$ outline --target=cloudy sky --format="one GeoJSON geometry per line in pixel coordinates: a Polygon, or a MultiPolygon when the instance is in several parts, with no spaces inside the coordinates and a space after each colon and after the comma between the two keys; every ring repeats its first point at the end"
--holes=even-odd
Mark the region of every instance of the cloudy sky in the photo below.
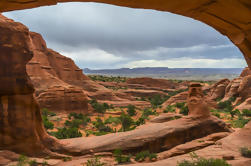
{"type": "Polygon", "coordinates": [[[142,67],[170,67],[185,68],[198,67],[202,68],[207,67],[217,67],[221,68],[234,67],[245,67],[246,63],[242,56],[241,52],[225,37],[210,27],[198,21],[185,17],[166,12],[162,12],[151,10],[133,9],[102,4],[90,3],[69,3],[55,6],[43,7],[27,10],[4,13],[4,15],[17,21],[21,22],[30,28],[30,30],[42,34],[47,43],[47,46],[74,60],[80,68],[86,68],[99,69],[103,68],[142,67]]]}

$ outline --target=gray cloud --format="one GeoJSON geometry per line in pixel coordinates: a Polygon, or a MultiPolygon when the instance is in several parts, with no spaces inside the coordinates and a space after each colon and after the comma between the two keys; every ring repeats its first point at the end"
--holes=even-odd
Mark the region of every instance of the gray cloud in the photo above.
{"type": "Polygon", "coordinates": [[[75,59],[80,66],[84,66],[98,68],[106,67],[111,68],[115,66],[122,66],[133,61],[150,60],[167,60],[171,58],[181,58],[185,57],[205,59],[243,58],[239,50],[225,37],[210,27],[198,21],[166,12],[160,12],[151,10],[133,9],[108,5],[91,3],[69,3],[55,6],[45,7],[20,11],[5,13],[5,15],[23,23],[28,26],[30,30],[41,33],[47,42],[48,46],[75,59]],[[94,59],[90,60],[91,57],[95,58],[94,52],[110,57],[113,56],[113,62],[102,65],[101,63],[96,63],[94,59]],[[91,55],[89,59],[85,63],[85,59],[79,56],[87,56],[91,55]]]}

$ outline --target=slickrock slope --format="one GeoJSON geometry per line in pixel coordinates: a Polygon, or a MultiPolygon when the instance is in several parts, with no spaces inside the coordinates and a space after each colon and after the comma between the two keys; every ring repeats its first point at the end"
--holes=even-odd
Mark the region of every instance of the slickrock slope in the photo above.
{"type": "MultiPolygon", "coordinates": [[[[199,155],[200,157],[211,158],[222,158],[226,156],[232,156],[234,160],[228,160],[227,162],[233,166],[247,166],[251,165],[251,159],[249,158],[242,157],[239,151],[240,147],[251,147],[251,140],[250,142],[251,134],[251,122],[249,122],[244,128],[231,134],[228,136],[216,142],[215,145],[210,146],[199,150],[195,150],[195,153],[199,155]]],[[[185,159],[187,160],[191,160],[191,158],[189,154],[184,154],[186,155],[175,156],[177,157],[171,157],[166,159],[151,163],[134,164],[128,165],[131,166],[176,166],[177,162],[181,162],[185,159]]],[[[185,143],[182,147],[187,146],[185,143]]]]}
{"type": "Polygon", "coordinates": [[[104,136],[85,138],[78,138],[68,139],[63,141],[67,148],[72,150],[81,155],[92,153],[108,151],[112,151],[116,149],[120,149],[134,152],[138,151],[147,150],[154,152],[158,152],[169,149],[175,146],[197,138],[203,137],[208,135],[212,133],[219,132],[229,131],[225,125],[224,122],[214,117],[206,118],[197,118],[189,116],[175,120],[167,122],[161,123],[152,123],[138,127],[137,129],[130,131],[104,135],[104,136]]]}

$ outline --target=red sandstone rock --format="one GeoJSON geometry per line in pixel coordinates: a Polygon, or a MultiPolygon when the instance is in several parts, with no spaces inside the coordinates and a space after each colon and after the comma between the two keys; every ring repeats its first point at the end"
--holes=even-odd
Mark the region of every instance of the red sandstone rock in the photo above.
{"type": "Polygon", "coordinates": [[[192,116],[209,117],[210,115],[210,113],[208,105],[205,100],[201,85],[202,84],[196,83],[191,83],[189,87],[187,100],[187,104],[189,111],[188,115],[192,116]]]}
{"type": "Polygon", "coordinates": [[[209,98],[213,99],[214,101],[214,99],[223,98],[225,94],[225,90],[228,85],[231,82],[227,79],[223,79],[214,84],[210,87],[210,91],[208,93],[209,98]]]}

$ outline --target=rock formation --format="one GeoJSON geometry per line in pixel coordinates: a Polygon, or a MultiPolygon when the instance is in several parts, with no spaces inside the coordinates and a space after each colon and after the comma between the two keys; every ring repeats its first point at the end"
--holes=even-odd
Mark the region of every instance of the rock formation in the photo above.
{"type": "Polygon", "coordinates": [[[82,88],[70,84],[67,82],[74,82],[84,80],[88,80],[89,78],[82,74],[82,70],[77,67],[73,61],[69,58],[65,57],[54,51],[50,49],[48,49],[45,42],[40,34],[29,31],[31,39],[33,52],[33,57],[26,66],[28,74],[35,88],[35,94],[36,98],[39,103],[41,108],[47,108],[53,111],[69,111],[80,112],[85,113],[91,110],[90,106],[88,104],[89,99],[87,95],[82,88]]]}
{"type": "Polygon", "coordinates": [[[187,103],[189,111],[188,115],[192,116],[209,117],[210,115],[209,107],[208,106],[204,97],[204,96],[201,85],[200,83],[191,83],[189,87],[188,95],[187,99],[187,103]]]}
{"type": "Polygon", "coordinates": [[[225,90],[228,85],[231,82],[227,79],[223,79],[221,80],[216,83],[211,86],[213,87],[210,87],[210,91],[208,93],[209,98],[214,99],[212,100],[219,99],[223,98],[225,94],[225,90]]]}
{"type": "Polygon", "coordinates": [[[1,64],[0,67],[0,78],[1,82],[0,91],[0,148],[33,155],[56,155],[48,149],[48,145],[52,149],[57,147],[57,144],[54,138],[48,136],[42,124],[39,106],[33,96],[34,89],[28,76],[26,70],[26,65],[33,55],[31,37],[28,28],[21,24],[8,19],[0,15],[0,50],[1,54],[0,59],[1,64]]]}

